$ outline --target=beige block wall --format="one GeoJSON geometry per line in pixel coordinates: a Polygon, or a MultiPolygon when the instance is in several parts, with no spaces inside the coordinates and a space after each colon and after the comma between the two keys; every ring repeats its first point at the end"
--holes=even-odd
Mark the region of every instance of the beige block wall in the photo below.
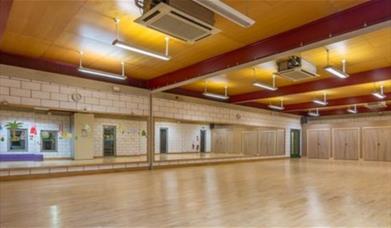
{"type": "Polygon", "coordinates": [[[103,126],[116,126],[116,156],[120,156],[139,155],[146,154],[146,136],[142,136],[141,131],[146,131],[147,125],[146,121],[132,120],[121,119],[105,118],[95,118],[94,125],[94,156],[99,157],[103,156],[103,126]]]}
{"type": "MultiPolygon", "coordinates": [[[[0,102],[7,102],[10,104],[31,107],[45,107],[70,111],[86,111],[95,113],[146,116],[149,114],[148,91],[140,89],[118,85],[122,92],[113,92],[113,84],[84,79],[63,75],[4,65],[0,65],[0,102]],[[72,100],[72,94],[79,93],[82,97],[80,101],[76,102],[72,100]]],[[[272,127],[285,128],[289,137],[289,129],[294,128],[301,129],[300,120],[298,116],[283,114],[268,110],[262,110],[235,105],[226,104],[181,96],[172,95],[161,93],[154,95],[153,104],[153,113],[155,117],[176,120],[204,122],[205,123],[236,124],[263,127],[272,127]]],[[[286,144],[287,152],[289,149],[289,140],[286,140],[286,144]]]]}

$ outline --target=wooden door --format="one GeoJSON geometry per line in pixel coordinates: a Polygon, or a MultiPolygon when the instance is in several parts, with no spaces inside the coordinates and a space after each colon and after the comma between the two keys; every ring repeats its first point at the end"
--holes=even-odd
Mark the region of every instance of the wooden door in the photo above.
{"type": "Polygon", "coordinates": [[[381,135],[380,131],[382,129],[381,128],[363,128],[362,133],[362,140],[363,156],[364,160],[373,161],[377,161],[379,160],[378,155],[379,151],[378,146],[381,144],[378,141],[381,135]]]}
{"type": "Polygon", "coordinates": [[[337,129],[333,129],[333,149],[334,159],[339,160],[356,160],[359,158],[359,154],[360,148],[359,143],[360,129],[358,128],[335,128],[337,129]]]}
{"type": "Polygon", "coordinates": [[[257,131],[244,131],[246,132],[242,132],[242,151],[244,154],[253,155],[258,153],[258,142],[257,131]]]}
{"type": "Polygon", "coordinates": [[[276,146],[276,130],[259,130],[258,135],[259,140],[258,141],[258,150],[261,156],[272,156],[275,154],[276,146]]]}
{"type": "Polygon", "coordinates": [[[330,130],[321,130],[319,131],[318,132],[318,158],[323,159],[329,159],[330,157],[330,130]]]}
{"type": "Polygon", "coordinates": [[[285,130],[283,129],[278,129],[276,132],[276,148],[275,155],[285,155],[285,130]]]}
{"type": "Polygon", "coordinates": [[[310,129],[308,130],[307,131],[307,154],[308,158],[313,158],[328,159],[330,156],[330,130],[328,129],[310,129]]]}
{"type": "Polygon", "coordinates": [[[318,158],[318,132],[319,131],[315,130],[310,129],[312,130],[307,130],[307,138],[306,143],[307,141],[307,154],[308,158],[318,158]]]}
{"type": "Polygon", "coordinates": [[[383,150],[384,156],[384,161],[391,161],[391,127],[386,127],[388,128],[384,128],[384,133],[383,131],[381,146],[381,150],[383,150]]]}

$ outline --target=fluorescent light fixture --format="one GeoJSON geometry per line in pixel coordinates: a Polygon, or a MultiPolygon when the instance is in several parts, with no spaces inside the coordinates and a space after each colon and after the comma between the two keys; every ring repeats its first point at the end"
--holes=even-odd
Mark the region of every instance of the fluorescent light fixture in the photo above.
{"type": "Polygon", "coordinates": [[[269,108],[282,111],[282,110],[286,109],[282,106],[280,106],[269,104],[271,105],[268,105],[269,108]]]}
{"type": "Polygon", "coordinates": [[[317,117],[321,114],[319,114],[319,109],[314,110],[316,111],[310,111],[309,110],[308,115],[313,117],[317,117]]]}
{"type": "Polygon", "coordinates": [[[255,22],[254,20],[250,18],[233,8],[223,2],[219,0],[194,0],[194,1],[208,9],[216,13],[233,22],[243,27],[247,28],[253,25],[255,22]]]}
{"type": "Polygon", "coordinates": [[[254,86],[265,89],[272,91],[275,91],[279,88],[275,87],[274,87],[270,85],[264,83],[258,82],[254,82],[253,85],[254,86]]]}
{"type": "Polygon", "coordinates": [[[386,96],[385,95],[378,92],[375,92],[371,94],[373,95],[380,99],[384,99],[386,96]]]}
{"type": "Polygon", "coordinates": [[[224,91],[225,91],[224,95],[212,93],[207,91],[207,80],[205,83],[205,88],[203,94],[205,96],[218,99],[225,100],[229,99],[229,97],[227,91],[228,87],[226,86],[224,87],[224,91]]]}
{"type": "Polygon", "coordinates": [[[152,57],[167,61],[171,59],[171,57],[166,55],[161,54],[154,51],[149,50],[131,45],[118,40],[119,39],[115,39],[112,43],[112,45],[128,50],[134,52],[152,57]]]}
{"type": "MultiPolygon", "coordinates": [[[[273,75],[273,80],[272,85],[261,82],[255,81],[253,82],[253,86],[265,89],[272,91],[275,91],[279,89],[275,86],[275,75],[273,75]]],[[[254,69],[254,77],[255,75],[255,67],[254,69]]]]}
{"type": "Polygon", "coordinates": [[[349,77],[349,74],[346,73],[346,59],[342,60],[342,70],[340,70],[330,65],[329,60],[329,51],[330,50],[326,49],[327,55],[327,66],[323,69],[333,75],[342,79],[349,77]]]}
{"type": "Polygon", "coordinates": [[[349,77],[349,73],[348,75],[347,73],[335,68],[332,66],[327,66],[323,69],[332,74],[333,74],[333,75],[338,77],[344,79],[348,77],[349,77]]]}
{"type": "Polygon", "coordinates": [[[126,76],[112,73],[98,70],[93,69],[80,66],[78,69],[78,71],[89,74],[105,77],[116,79],[123,80],[127,79],[126,78],[126,76]]]}
{"type": "Polygon", "coordinates": [[[350,113],[355,114],[358,112],[357,109],[357,105],[355,105],[351,108],[350,108],[346,110],[350,113]]]}
{"type": "Polygon", "coordinates": [[[283,101],[282,98],[280,102],[280,106],[275,105],[271,104],[268,105],[268,107],[272,109],[281,111],[285,109],[284,104],[283,106],[283,101]]]}
{"type": "Polygon", "coordinates": [[[326,101],[318,100],[320,99],[317,99],[313,100],[314,103],[325,106],[328,104],[326,101]]]}
{"type": "Polygon", "coordinates": [[[328,104],[325,92],[323,95],[323,100],[319,99],[314,99],[313,102],[320,105],[325,106],[328,104]]]}
{"type": "Polygon", "coordinates": [[[203,92],[203,95],[209,97],[219,99],[225,100],[229,99],[229,96],[217,94],[208,92],[203,92]]]}
{"type": "Polygon", "coordinates": [[[386,95],[384,95],[384,89],[382,84],[380,87],[380,90],[378,91],[373,92],[372,95],[373,95],[378,98],[381,99],[387,98],[386,97],[386,95]]]}

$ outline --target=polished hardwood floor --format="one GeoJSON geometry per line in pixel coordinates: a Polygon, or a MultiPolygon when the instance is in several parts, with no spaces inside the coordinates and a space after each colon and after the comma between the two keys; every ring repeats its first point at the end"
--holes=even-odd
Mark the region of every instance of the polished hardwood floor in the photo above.
{"type": "Polygon", "coordinates": [[[0,182],[0,227],[75,227],[108,226],[112,227],[135,226],[166,227],[233,226],[354,226],[371,227],[376,226],[391,227],[391,163],[347,161],[302,160],[279,160],[245,163],[130,172],[32,180],[0,182]]]}

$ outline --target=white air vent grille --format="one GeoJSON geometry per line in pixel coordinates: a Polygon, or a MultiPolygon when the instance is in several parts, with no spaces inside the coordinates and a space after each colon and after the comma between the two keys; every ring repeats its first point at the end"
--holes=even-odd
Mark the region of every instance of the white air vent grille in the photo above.
{"type": "Polygon", "coordinates": [[[277,74],[282,77],[293,81],[298,81],[311,78],[318,77],[316,66],[305,60],[299,57],[295,56],[292,56],[288,58],[289,59],[279,61],[277,64],[278,66],[278,70],[277,74]]]}
{"type": "Polygon", "coordinates": [[[311,78],[319,76],[318,75],[308,72],[304,70],[300,67],[296,67],[298,68],[294,68],[287,70],[278,72],[278,75],[284,78],[286,78],[293,81],[297,81],[306,79],[311,78]]]}
{"type": "Polygon", "coordinates": [[[220,31],[212,26],[196,18],[182,12],[164,3],[160,3],[149,11],[139,18],[134,21],[174,37],[191,43],[209,36],[209,35],[214,34],[220,31]]]}

